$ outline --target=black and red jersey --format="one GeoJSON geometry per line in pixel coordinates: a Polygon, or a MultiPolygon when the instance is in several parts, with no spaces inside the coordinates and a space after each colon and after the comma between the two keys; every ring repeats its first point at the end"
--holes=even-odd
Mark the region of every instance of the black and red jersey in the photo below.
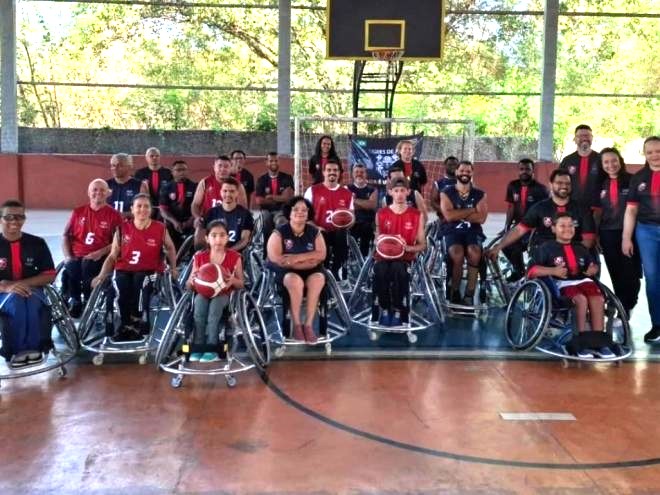
{"type": "Polygon", "coordinates": [[[584,273],[591,263],[596,263],[593,257],[585,247],[578,242],[573,242],[566,245],[555,240],[551,240],[538,247],[533,253],[533,257],[530,262],[529,276],[533,275],[536,266],[549,267],[566,267],[568,272],[566,280],[580,280],[586,277],[584,273]]]}
{"type": "Polygon", "coordinates": [[[534,239],[534,244],[537,245],[549,240],[553,240],[555,236],[552,231],[552,227],[553,221],[558,213],[570,213],[574,220],[575,230],[574,242],[581,242],[583,238],[595,238],[596,234],[595,226],[591,210],[582,207],[576,202],[571,200],[565,205],[557,205],[551,197],[540,202],[531,207],[518,225],[525,231],[535,230],[534,239]]]}
{"type": "MultiPolygon", "coordinates": [[[[279,172],[273,177],[268,173],[259,177],[257,181],[255,195],[262,198],[268,195],[281,195],[288,188],[294,190],[294,182],[292,176],[283,172],[279,172]]],[[[284,203],[276,205],[262,205],[261,209],[272,211],[282,210],[284,203]]]]}
{"type": "Polygon", "coordinates": [[[164,271],[163,251],[166,229],[164,224],[158,221],[152,220],[148,227],[144,229],[138,229],[132,220],[126,220],[121,224],[120,231],[120,254],[115,266],[117,270],[134,272],[143,271],[156,271],[160,272],[164,271]]]}
{"type": "Polygon", "coordinates": [[[637,222],[646,224],[660,225],[660,171],[652,171],[649,166],[644,166],[640,171],[633,175],[629,185],[629,192],[627,202],[633,205],[638,205],[637,222]]]}
{"type": "Polygon", "coordinates": [[[74,209],[65,230],[65,235],[69,238],[73,255],[76,257],[83,257],[93,252],[103,248],[111,244],[115,230],[122,224],[122,217],[120,213],[108,205],[104,205],[98,210],[93,209],[87,204],[74,209]]]}
{"type": "Polygon", "coordinates": [[[160,193],[161,188],[165,186],[169,182],[173,181],[173,177],[171,171],[167,168],[161,166],[158,170],[153,170],[148,167],[149,166],[138,169],[133,176],[138,180],[147,182],[152,205],[156,207],[159,203],[160,193]]]}
{"type": "Polygon", "coordinates": [[[192,202],[197,185],[198,184],[186,178],[178,182],[173,181],[168,183],[161,187],[160,192],[159,206],[165,208],[178,222],[185,222],[192,216],[191,209],[192,202]]]}
{"type": "Polygon", "coordinates": [[[55,274],[55,269],[51,253],[44,239],[27,233],[22,233],[21,237],[15,241],[9,241],[0,233],[0,280],[16,281],[42,274],[55,274]]]}
{"type": "Polygon", "coordinates": [[[339,185],[334,189],[330,189],[322,183],[316,184],[307,189],[304,196],[312,203],[314,211],[314,223],[318,226],[329,231],[339,230],[330,223],[330,218],[335,210],[353,210],[353,196],[350,190],[343,186],[339,185]]]}
{"type": "Polygon", "coordinates": [[[428,180],[426,171],[424,165],[418,160],[414,159],[407,164],[400,159],[390,165],[390,168],[395,166],[400,167],[404,170],[404,174],[410,185],[411,189],[419,191],[421,193],[424,185],[426,184],[428,180]]]}
{"type": "MultiPolygon", "coordinates": [[[[379,235],[385,235],[400,236],[405,240],[406,244],[412,246],[416,244],[418,230],[421,219],[421,213],[415,208],[408,206],[403,212],[399,213],[394,212],[389,206],[378,210],[376,217],[379,235]]],[[[417,253],[406,252],[401,259],[405,261],[412,261],[415,257],[417,253]]],[[[383,259],[375,252],[374,257],[378,260],[383,259]]]]}
{"type": "Polygon", "coordinates": [[[547,199],[549,195],[547,188],[536,180],[532,180],[526,184],[519,179],[510,182],[507,187],[505,202],[513,206],[513,215],[512,219],[514,223],[518,223],[532,206],[540,201],[547,199]]]}
{"type": "Polygon", "coordinates": [[[632,175],[628,173],[624,173],[615,179],[610,178],[606,178],[601,187],[599,198],[599,204],[602,210],[602,214],[599,228],[602,230],[622,230],[626,204],[628,200],[629,186],[632,175]]]}
{"type": "Polygon", "coordinates": [[[560,163],[559,168],[567,170],[571,177],[571,183],[572,187],[571,198],[585,208],[594,208],[599,203],[598,198],[601,188],[602,181],[605,179],[606,175],[602,168],[601,157],[599,153],[592,151],[589,155],[584,157],[575,152],[564,157],[560,163]]]}
{"type": "Polygon", "coordinates": [[[241,184],[242,184],[246,194],[247,204],[250,205],[250,199],[252,194],[255,190],[255,184],[254,177],[247,169],[243,168],[239,172],[233,175],[234,178],[241,184]]]}

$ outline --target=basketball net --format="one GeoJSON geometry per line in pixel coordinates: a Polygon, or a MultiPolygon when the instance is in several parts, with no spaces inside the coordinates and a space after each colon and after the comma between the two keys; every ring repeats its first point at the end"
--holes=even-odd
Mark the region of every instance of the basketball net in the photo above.
{"type": "Polygon", "coordinates": [[[391,63],[395,63],[399,61],[402,57],[404,53],[404,50],[372,50],[371,53],[374,60],[379,61],[391,63]]]}

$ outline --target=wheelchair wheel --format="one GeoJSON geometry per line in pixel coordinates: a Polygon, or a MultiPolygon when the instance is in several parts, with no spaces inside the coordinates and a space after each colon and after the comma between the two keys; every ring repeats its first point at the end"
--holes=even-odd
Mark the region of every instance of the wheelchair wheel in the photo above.
{"type": "Polygon", "coordinates": [[[108,287],[110,282],[110,277],[108,277],[96,286],[92,291],[82,314],[81,317],[78,328],[78,337],[81,343],[87,343],[95,326],[97,314],[105,312],[105,291],[108,287]]]}
{"type": "Polygon", "coordinates": [[[326,269],[324,271],[326,288],[327,288],[330,300],[333,301],[332,304],[337,310],[337,315],[343,325],[348,329],[351,323],[351,317],[347,306],[342,294],[342,292],[336,280],[330,271],[326,269]]]}
{"type": "Polygon", "coordinates": [[[605,329],[615,343],[625,347],[631,347],[631,331],[629,321],[627,317],[625,317],[626,313],[621,302],[610,288],[603,284],[598,282],[599,287],[603,293],[605,301],[604,316],[605,314],[605,329]],[[615,326],[615,319],[620,321],[620,327],[615,326]]]}
{"type": "Polygon", "coordinates": [[[256,301],[252,295],[246,291],[242,291],[239,297],[239,309],[238,313],[244,341],[248,352],[255,365],[259,370],[264,371],[269,364],[271,359],[270,346],[265,323],[256,301]]]}
{"type": "Polygon", "coordinates": [[[514,349],[521,350],[527,350],[536,346],[543,336],[547,327],[552,309],[552,305],[550,293],[544,284],[536,280],[529,280],[519,287],[512,296],[508,306],[505,321],[505,332],[507,340],[514,349]]]}
{"type": "Polygon", "coordinates": [[[193,292],[186,291],[174,308],[174,310],[166,325],[160,342],[156,351],[155,360],[156,367],[160,370],[160,365],[167,359],[173,355],[176,349],[177,340],[185,333],[184,325],[186,316],[190,312],[193,298],[193,292]]]}
{"type": "Polygon", "coordinates": [[[60,294],[54,287],[48,285],[44,287],[44,292],[50,305],[52,322],[70,350],[75,353],[79,350],[80,344],[74,323],[69,314],[65,303],[60,294]]]}

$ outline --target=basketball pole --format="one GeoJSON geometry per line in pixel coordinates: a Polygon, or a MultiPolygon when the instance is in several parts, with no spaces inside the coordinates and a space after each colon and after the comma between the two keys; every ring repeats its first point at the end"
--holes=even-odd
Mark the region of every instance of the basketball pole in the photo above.
{"type": "Polygon", "coordinates": [[[0,153],[18,153],[17,87],[16,62],[16,0],[0,0],[0,71],[1,75],[0,92],[1,103],[0,112],[0,122],[2,126],[0,132],[0,153]]]}

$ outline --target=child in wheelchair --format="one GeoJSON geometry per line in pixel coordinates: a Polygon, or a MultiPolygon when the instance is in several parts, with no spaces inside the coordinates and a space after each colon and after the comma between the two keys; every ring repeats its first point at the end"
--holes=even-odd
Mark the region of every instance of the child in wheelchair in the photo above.
{"type": "Polygon", "coordinates": [[[604,297],[598,285],[593,279],[599,271],[599,266],[587,248],[580,243],[572,241],[575,235],[574,218],[568,213],[559,213],[554,220],[552,229],[555,234],[555,240],[545,242],[534,251],[528,273],[528,278],[551,278],[550,288],[558,287],[560,298],[568,299],[574,308],[576,336],[567,344],[567,351],[582,358],[612,358],[616,356],[611,349],[612,343],[611,338],[604,330],[605,326],[604,315],[604,297]],[[587,331],[587,317],[589,317],[591,331],[587,331]]]}
{"type": "Polygon", "coordinates": [[[225,342],[224,327],[220,329],[221,323],[225,310],[228,306],[231,290],[244,288],[244,281],[241,256],[237,251],[226,248],[229,238],[226,224],[219,220],[214,220],[208,224],[205,238],[208,248],[194,254],[192,271],[187,283],[187,287],[194,290],[193,282],[203,264],[214,263],[220,266],[223,273],[222,280],[223,289],[216,296],[208,298],[198,293],[195,294],[193,306],[194,330],[190,358],[190,362],[210,362],[219,361],[225,353],[225,342]]]}

